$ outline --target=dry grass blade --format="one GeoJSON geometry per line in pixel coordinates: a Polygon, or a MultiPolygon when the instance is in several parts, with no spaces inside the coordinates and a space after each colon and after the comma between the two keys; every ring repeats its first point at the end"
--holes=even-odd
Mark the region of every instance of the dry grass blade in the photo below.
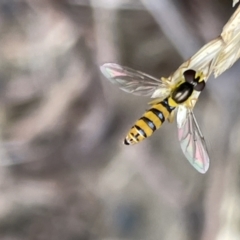
{"type": "Polygon", "coordinates": [[[224,27],[222,32],[221,35],[222,39],[225,43],[217,60],[216,65],[214,71],[215,77],[219,76],[221,74],[226,70],[232,66],[239,58],[240,57],[239,53],[240,33],[240,7],[237,8],[237,9],[230,19],[224,27]]]}
{"type": "MultiPolygon", "coordinates": [[[[217,77],[229,68],[239,59],[240,55],[239,44],[240,46],[240,5],[224,27],[222,32],[220,36],[205,45],[194,55],[180,66],[168,79],[170,81],[175,83],[182,79],[183,72],[188,69],[193,69],[197,71],[201,71],[205,76],[205,80],[206,82],[212,73],[217,77]]],[[[197,99],[200,93],[196,92],[192,95],[192,99],[197,99]]],[[[192,104],[195,105],[196,100],[192,100],[192,104]]],[[[237,0],[232,3],[236,4],[237,0]]]]}

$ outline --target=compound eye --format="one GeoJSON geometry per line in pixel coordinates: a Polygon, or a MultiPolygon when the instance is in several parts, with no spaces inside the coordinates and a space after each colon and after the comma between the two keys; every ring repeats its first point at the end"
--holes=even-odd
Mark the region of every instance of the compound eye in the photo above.
{"type": "Polygon", "coordinates": [[[201,92],[205,87],[205,81],[200,81],[202,82],[198,82],[196,86],[195,85],[194,90],[201,92]]]}
{"type": "Polygon", "coordinates": [[[186,82],[190,83],[194,82],[196,73],[197,72],[191,69],[187,70],[183,73],[183,74],[186,82]]]}

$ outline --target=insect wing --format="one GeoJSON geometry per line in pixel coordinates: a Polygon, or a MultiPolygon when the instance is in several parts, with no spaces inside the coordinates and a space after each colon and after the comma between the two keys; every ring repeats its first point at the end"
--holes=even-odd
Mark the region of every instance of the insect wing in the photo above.
{"type": "Polygon", "coordinates": [[[159,97],[163,97],[163,98],[167,97],[170,93],[171,89],[169,88],[169,84],[166,83],[168,82],[164,82],[160,79],[157,79],[147,74],[132,69],[127,67],[124,67],[114,63],[105,63],[107,64],[103,64],[100,68],[105,77],[109,79],[113,84],[115,84],[121,89],[126,92],[131,93],[136,95],[147,96],[151,96],[157,89],[159,93],[158,92],[159,97]]]}
{"type": "Polygon", "coordinates": [[[205,174],[209,167],[209,157],[205,141],[194,115],[192,111],[189,109],[183,106],[179,106],[177,117],[178,132],[178,136],[182,150],[184,154],[192,166],[199,172],[205,174]]]}

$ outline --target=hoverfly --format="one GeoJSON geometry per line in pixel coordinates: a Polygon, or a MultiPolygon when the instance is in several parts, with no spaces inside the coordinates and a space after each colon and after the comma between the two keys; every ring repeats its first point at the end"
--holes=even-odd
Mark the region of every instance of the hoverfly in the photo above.
{"type": "Polygon", "coordinates": [[[138,119],[128,133],[124,141],[124,145],[132,145],[137,143],[152,135],[155,131],[161,127],[165,120],[172,122],[177,111],[177,117],[178,137],[183,153],[194,168],[201,173],[205,173],[209,167],[209,157],[204,138],[198,125],[195,117],[192,111],[193,107],[192,102],[193,98],[192,96],[194,91],[200,92],[204,89],[205,85],[204,77],[202,73],[191,69],[186,70],[183,74],[182,78],[177,83],[173,83],[165,78],[157,79],[147,74],[113,63],[105,63],[100,68],[105,77],[109,79],[112,83],[117,85],[121,89],[126,92],[142,96],[150,96],[156,98],[150,102],[151,108],[146,111],[141,118],[138,119]]]}

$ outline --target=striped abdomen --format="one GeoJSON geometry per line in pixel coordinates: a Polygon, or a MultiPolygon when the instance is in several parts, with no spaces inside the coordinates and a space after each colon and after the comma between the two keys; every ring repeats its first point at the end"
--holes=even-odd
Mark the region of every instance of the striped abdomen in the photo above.
{"type": "Polygon", "coordinates": [[[163,123],[169,116],[171,112],[175,107],[171,107],[168,103],[168,98],[163,101],[153,105],[150,109],[146,111],[142,117],[136,122],[127,135],[127,136],[124,141],[124,144],[129,145],[131,145],[139,142],[146,138],[151,136],[155,130],[159,129],[163,123]]]}

